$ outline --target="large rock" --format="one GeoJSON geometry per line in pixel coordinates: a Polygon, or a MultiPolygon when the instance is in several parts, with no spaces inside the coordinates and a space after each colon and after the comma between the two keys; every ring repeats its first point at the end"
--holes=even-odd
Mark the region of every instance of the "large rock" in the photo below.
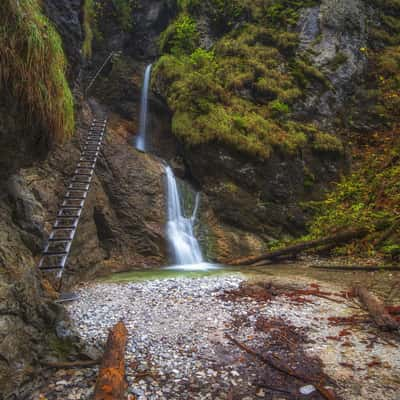
{"type": "MultiPolygon", "coordinates": [[[[228,150],[214,143],[184,150],[184,157],[192,176],[201,187],[207,198],[208,205],[213,211],[211,220],[218,218],[221,228],[211,229],[216,237],[225,242],[224,247],[215,253],[218,259],[228,254],[227,247],[231,249],[231,254],[246,254],[260,250],[260,242],[266,242],[289,234],[295,236],[305,232],[307,216],[300,205],[302,201],[317,199],[332,181],[336,179],[345,166],[344,156],[337,154],[323,154],[306,150],[300,154],[291,156],[274,153],[271,158],[263,162],[259,162],[228,150]],[[232,245],[229,244],[229,229],[243,240],[243,245],[238,247],[233,244],[236,240],[232,239],[232,245]]],[[[211,224],[215,227],[215,222],[211,224]]]]}

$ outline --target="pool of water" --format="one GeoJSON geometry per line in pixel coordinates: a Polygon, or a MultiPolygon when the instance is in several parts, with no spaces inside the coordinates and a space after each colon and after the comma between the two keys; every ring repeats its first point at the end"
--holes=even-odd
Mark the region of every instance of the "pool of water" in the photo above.
{"type": "Polygon", "coordinates": [[[334,284],[346,288],[359,284],[365,286],[385,299],[392,292],[390,303],[400,302],[400,290],[392,290],[394,282],[400,282],[400,271],[351,271],[323,270],[310,268],[308,264],[294,263],[290,264],[271,265],[264,267],[233,267],[218,265],[208,264],[209,268],[202,268],[168,267],[155,269],[141,270],[134,270],[129,272],[117,273],[101,278],[102,282],[122,283],[175,278],[197,278],[209,276],[219,276],[236,274],[250,280],[265,280],[269,278],[278,277],[292,279],[307,278],[311,283],[314,281],[321,281],[334,284]]]}

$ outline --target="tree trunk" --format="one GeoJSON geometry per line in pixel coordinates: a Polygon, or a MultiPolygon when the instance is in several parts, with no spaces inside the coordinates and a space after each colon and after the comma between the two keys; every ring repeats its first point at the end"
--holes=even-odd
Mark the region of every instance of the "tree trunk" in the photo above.
{"type": "Polygon", "coordinates": [[[400,324],[387,312],[384,305],[375,295],[370,292],[364,287],[357,286],[353,288],[353,292],[355,296],[357,296],[362,304],[366,309],[372,318],[375,323],[380,329],[385,330],[397,330],[400,328],[400,324]]]}
{"type": "Polygon", "coordinates": [[[256,264],[260,265],[264,262],[269,261],[273,261],[285,259],[295,256],[307,250],[316,249],[319,247],[334,244],[337,246],[355,239],[360,239],[368,234],[368,229],[359,229],[342,232],[338,234],[320,239],[301,243],[270,252],[260,256],[237,259],[228,261],[227,264],[235,266],[244,265],[252,265],[256,264]]]}
{"type": "Polygon", "coordinates": [[[123,400],[126,386],[125,377],[125,349],[127,341],[127,330],[123,322],[118,322],[110,332],[108,338],[105,351],[96,384],[94,396],[94,400],[123,400]]]}

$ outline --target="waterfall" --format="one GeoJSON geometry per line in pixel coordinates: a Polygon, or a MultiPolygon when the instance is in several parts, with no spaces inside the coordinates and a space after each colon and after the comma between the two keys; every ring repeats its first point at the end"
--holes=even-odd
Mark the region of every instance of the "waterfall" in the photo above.
{"type": "Polygon", "coordinates": [[[139,130],[135,146],[139,150],[146,151],[146,136],[148,121],[148,97],[149,93],[152,64],[151,64],[146,67],[143,83],[141,95],[140,117],[139,122],[139,130]]]}
{"type": "Polygon", "coordinates": [[[194,233],[194,226],[199,204],[199,195],[197,192],[195,205],[193,213],[189,218],[185,216],[182,204],[181,197],[176,178],[171,168],[170,166],[165,167],[167,181],[167,194],[168,210],[167,237],[172,249],[176,265],[185,265],[202,264],[204,261],[200,247],[194,233]]]}
{"type": "MultiPolygon", "coordinates": [[[[206,263],[204,260],[199,243],[194,234],[194,227],[199,207],[200,195],[196,193],[195,203],[192,215],[188,217],[185,216],[184,208],[182,202],[182,198],[176,178],[171,167],[166,166],[165,169],[167,180],[167,193],[168,215],[167,227],[166,231],[169,244],[173,253],[175,265],[170,269],[180,269],[198,271],[205,271],[211,269],[218,268],[218,266],[206,263]]],[[[136,142],[136,149],[146,152],[146,139],[148,116],[148,98],[150,83],[152,64],[149,64],[145,71],[141,97],[141,106],[140,113],[139,130],[136,142]]]]}

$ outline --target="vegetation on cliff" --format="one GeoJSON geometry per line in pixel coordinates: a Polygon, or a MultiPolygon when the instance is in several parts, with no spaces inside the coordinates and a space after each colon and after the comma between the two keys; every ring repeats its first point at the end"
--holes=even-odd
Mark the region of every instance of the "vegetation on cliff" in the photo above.
{"type": "Polygon", "coordinates": [[[66,77],[67,63],[60,37],[51,23],[44,15],[39,0],[21,0],[17,2],[12,0],[3,0],[0,5],[0,86],[5,97],[12,96],[18,103],[21,118],[26,118],[26,124],[40,127],[51,140],[61,140],[72,135],[74,130],[74,111],[73,98],[66,77]]]}
{"type": "Polygon", "coordinates": [[[314,218],[310,225],[310,234],[307,238],[314,239],[349,228],[367,228],[371,232],[365,239],[356,241],[335,251],[339,254],[356,254],[372,255],[380,252],[386,255],[389,260],[397,260],[400,256],[400,142],[399,137],[400,113],[400,1],[388,1],[375,1],[374,10],[376,17],[370,28],[369,48],[362,49],[367,53],[370,66],[365,86],[360,93],[361,100],[354,105],[357,114],[361,105],[368,109],[367,121],[372,127],[348,132],[348,138],[352,145],[353,161],[353,172],[338,183],[335,190],[329,193],[323,201],[309,204],[314,214],[314,218]]]}
{"type": "MultiPolygon", "coordinates": [[[[268,159],[273,152],[299,155],[305,146],[320,154],[342,154],[344,150],[342,140],[313,124],[314,118],[299,111],[306,100],[310,88],[319,90],[320,95],[335,89],[325,71],[337,71],[347,60],[347,54],[338,52],[325,68],[316,68],[303,50],[298,52],[299,38],[295,28],[302,10],[306,7],[317,5],[318,1],[301,2],[296,0],[218,1],[180,0],[178,4],[179,14],[160,37],[160,49],[163,55],[155,67],[153,86],[164,95],[173,113],[173,132],[186,146],[216,142],[257,159],[268,159]]],[[[398,136],[400,97],[400,3],[396,0],[376,0],[365,5],[369,16],[367,23],[368,46],[357,49],[366,57],[368,62],[364,77],[353,99],[342,99],[348,107],[344,123],[332,117],[331,125],[336,132],[341,132],[352,151],[354,160],[351,174],[343,178],[323,201],[306,205],[313,213],[309,238],[316,238],[351,227],[368,228],[371,233],[367,238],[340,249],[342,253],[359,251],[367,255],[379,250],[390,254],[400,253],[398,221],[399,217],[399,145],[398,136]],[[388,229],[390,236],[384,236],[388,229]]]]}
{"type": "MultiPolygon", "coordinates": [[[[160,49],[164,54],[155,67],[155,85],[161,90],[173,112],[173,133],[185,143],[191,145],[216,141],[248,155],[263,159],[269,158],[273,150],[294,153],[307,145],[319,152],[343,152],[342,142],[336,137],[321,131],[308,121],[296,121],[295,105],[304,95],[310,82],[316,82],[323,88],[329,88],[329,83],[323,74],[304,60],[296,56],[297,36],[290,28],[297,20],[303,2],[294,1],[246,2],[225,2],[213,0],[205,3],[194,1],[179,1],[180,14],[161,36],[160,49]],[[217,37],[212,47],[201,46],[204,35],[199,22],[204,15],[208,17],[217,37]]],[[[309,1],[308,6],[316,2],[309,1]]]]}

